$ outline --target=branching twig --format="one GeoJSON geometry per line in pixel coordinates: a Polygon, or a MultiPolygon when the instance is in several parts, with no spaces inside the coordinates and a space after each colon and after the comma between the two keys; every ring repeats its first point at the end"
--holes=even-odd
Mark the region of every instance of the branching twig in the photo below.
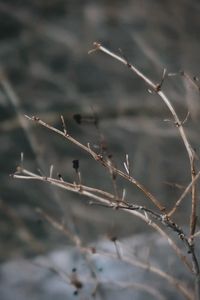
{"type": "MultiPolygon", "coordinates": [[[[155,220],[161,224],[175,232],[180,238],[183,241],[191,255],[195,255],[193,249],[189,243],[185,234],[181,228],[167,217],[166,215],[157,213],[152,210],[140,205],[130,204],[126,201],[120,199],[116,199],[115,195],[109,193],[98,189],[82,185],[81,187],[65,181],[56,179],[50,177],[46,177],[40,176],[25,169],[18,167],[18,171],[12,175],[14,178],[32,180],[37,180],[47,182],[51,184],[59,187],[85,196],[109,208],[120,209],[128,212],[140,218],[166,238],[176,253],[191,272],[192,270],[190,263],[182,252],[170,237],[160,227],[160,226],[153,222],[149,217],[150,216],[155,220]]],[[[53,223],[54,227],[58,226],[57,225],[53,223]]]]}
{"type": "MultiPolygon", "coordinates": [[[[103,46],[99,43],[95,42],[94,44],[94,50],[98,50],[105,53],[110,56],[119,61],[126,66],[135,74],[145,82],[149,87],[151,89],[160,96],[160,97],[164,102],[173,116],[174,122],[179,131],[181,137],[186,149],[188,156],[190,165],[191,177],[193,183],[191,187],[192,195],[191,207],[190,222],[190,239],[188,240],[192,248],[194,251],[194,244],[193,237],[195,233],[197,217],[196,213],[197,207],[197,192],[196,185],[194,180],[196,175],[195,160],[195,153],[191,146],[184,129],[183,124],[180,120],[173,106],[168,98],[162,90],[162,85],[163,81],[162,79],[161,84],[156,84],[146,76],[133,65],[124,58],[114,53],[103,46]]],[[[195,255],[194,255],[193,260],[193,265],[194,271],[196,275],[196,284],[195,288],[196,292],[196,298],[200,300],[200,270],[198,262],[195,255]]],[[[195,253],[193,250],[193,255],[195,253]]]]}
{"type": "MultiPolygon", "coordinates": [[[[177,279],[163,271],[155,267],[143,262],[134,260],[132,259],[134,258],[130,257],[125,256],[127,257],[122,257],[122,261],[127,263],[129,265],[133,265],[133,266],[141,268],[157,275],[168,281],[171,284],[180,292],[184,295],[185,298],[189,300],[193,300],[193,296],[191,290],[188,290],[185,285],[181,284],[183,283],[177,280],[177,279]]],[[[117,255],[116,254],[108,253],[104,251],[97,251],[97,254],[107,256],[114,259],[118,259],[117,255]]]]}
{"type": "Polygon", "coordinates": [[[146,197],[152,201],[157,208],[162,211],[165,211],[165,207],[162,206],[155,196],[150,193],[145,186],[144,186],[134,178],[131,176],[118,169],[114,166],[110,164],[107,160],[104,159],[102,155],[100,155],[93,151],[89,145],[84,145],[75,139],[67,133],[56,128],[46,123],[37,117],[33,116],[34,117],[30,117],[26,115],[25,117],[28,119],[33,121],[53,131],[67,139],[69,141],[76,145],[80,148],[85,151],[89,154],[98,162],[99,162],[105,167],[109,170],[112,170],[113,173],[117,174],[133,184],[144,193],[146,197]]]}
{"type": "MultiPolygon", "coordinates": [[[[193,181],[196,174],[194,161],[195,157],[195,154],[188,140],[187,136],[183,127],[183,123],[180,120],[173,106],[168,98],[162,90],[162,86],[166,71],[165,71],[160,84],[156,84],[146,76],[133,65],[128,62],[127,59],[116,54],[106,48],[99,43],[95,42],[94,45],[94,50],[98,50],[103,52],[124,64],[126,66],[145,82],[153,91],[159,95],[166,105],[171,113],[174,119],[175,124],[179,131],[187,152],[189,158],[191,173],[192,181],[193,181]]],[[[190,221],[190,234],[193,235],[195,231],[196,223],[196,211],[197,201],[196,190],[196,186],[197,185],[193,184],[192,189],[192,205],[190,221]]]]}
{"type": "Polygon", "coordinates": [[[190,191],[192,187],[196,182],[199,179],[200,175],[200,171],[199,171],[192,181],[190,183],[186,188],[182,194],[176,202],[174,206],[171,210],[167,215],[170,217],[172,216],[180,205],[182,201],[185,197],[190,191]]]}
{"type": "Polygon", "coordinates": [[[46,220],[56,229],[61,232],[68,238],[78,247],[80,247],[81,243],[81,241],[79,237],[70,231],[62,224],[58,222],[49,215],[39,208],[36,209],[36,210],[40,215],[42,217],[46,220]]]}
{"type": "MultiPolygon", "coordinates": [[[[126,160],[124,163],[125,172],[118,169],[112,161],[111,157],[107,156],[103,152],[97,153],[91,148],[89,142],[86,146],[74,138],[68,132],[63,116],[61,118],[63,130],[60,130],[46,123],[39,118],[34,116],[32,117],[26,116],[26,118],[47,128],[71,142],[87,153],[96,161],[106,168],[112,176],[114,189],[114,194],[98,189],[83,185],[81,179],[79,169],[79,161],[74,159],[73,165],[78,177],[78,182],[74,183],[66,182],[60,174],[58,179],[53,178],[53,165],[50,169],[50,176],[45,176],[39,175],[24,169],[23,162],[23,154],[21,157],[21,165],[13,176],[15,178],[30,180],[39,180],[61,188],[87,197],[95,204],[101,205],[113,209],[119,209],[138,217],[162,235],[166,239],[177,255],[195,277],[195,300],[200,300],[200,270],[195,249],[194,238],[199,235],[199,232],[195,233],[197,220],[197,192],[196,183],[200,176],[200,171],[196,174],[195,159],[195,153],[188,139],[183,126],[189,117],[189,112],[184,121],[180,120],[171,102],[162,89],[166,74],[165,68],[160,83],[156,84],[146,76],[133,65],[123,56],[116,54],[104,47],[99,43],[94,43],[94,48],[89,53],[99,50],[119,61],[127,67],[147,84],[150,90],[159,95],[169,110],[173,118],[173,121],[179,132],[187,153],[190,165],[191,178],[191,182],[186,188],[171,210],[167,214],[165,208],[157,198],[142,184],[130,175],[130,167],[128,155],[126,155],[126,160]],[[116,178],[117,174],[134,185],[156,206],[157,211],[138,204],[130,204],[125,198],[125,189],[122,198],[119,195],[116,183],[116,178]],[[190,191],[192,195],[190,221],[190,233],[188,237],[181,228],[171,218],[181,203],[184,198],[190,191]],[[186,247],[188,255],[186,257],[167,232],[167,229],[176,234],[186,247]]],[[[189,300],[193,299],[191,292],[186,289],[184,285],[166,273],[149,265],[148,266],[140,262],[136,262],[126,257],[122,257],[121,254],[117,253],[118,258],[128,263],[148,270],[166,279],[173,285],[189,300]]],[[[62,232],[72,240],[75,245],[87,253],[89,248],[83,247],[78,236],[72,234],[61,224],[57,222],[41,210],[40,214],[54,227],[62,232]]],[[[192,79],[183,73],[188,80],[192,79]]],[[[107,253],[106,255],[114,255],[107,253]]]]}

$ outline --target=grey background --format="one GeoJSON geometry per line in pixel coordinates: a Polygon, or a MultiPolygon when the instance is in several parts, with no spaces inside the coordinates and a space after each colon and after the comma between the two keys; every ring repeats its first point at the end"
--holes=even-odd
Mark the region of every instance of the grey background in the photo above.
{"type": "MultiPolygon", "coordinates": [[[[85,116],[91,116],[95,113],[99,119],[99,127],[117,166],[122,169],[125,156],[128,152],[134,176],[148,187],[169,209],[183,190],[170,186],[167,182],[180,184],[184,187],[189,183],[190,177],[187,155],[177,131],[172,122],[163,122],[171,117],[166,107],[157,96],[148,93],[146,85],[119,63],[100,53],[88,55],[94,41],[100,41],[111,49],[117,52],[120,47],[126,57],[155,82],[159,82],[164,68],[173,73],[184,69],[190,76],[199,76],[199,25],[200,8],[199,1],[180,0],[176,1],[110,1],[78,1],[62,0],[36,1],[0,1],[0,63],[2,83],[0,89],[0,164],[1,197],[0,208],[0,261],[15,257],[34,256],[70,242],[39,217],[35,211],[35,207],[40,207],[80,235],[85,242],[95,240],[104,235],[117,235],[119,238],[150,229],[143,223],[118,211],[113,211],[97,206],[89,206],[87,199],[50,187],[44,183],[14,180],[8,177],[20,162],[20,153],[24,151],[25,167],[36,172],[39,168],[43,174],[49,174],[50,164],[54,165],[54,174],[61,173],[65,179],[73,182],[76,178],[72,165],[72,160],[80,158],[80,168],[83,182],[91,186],[113,191],[109,173],[79,149],[47,130],[26,121],[23,114],[36,115],[53,125],[61,129],[60,114],[64,115],[69,131],[73,136],[84,143],[90,142],[92,146],[99,145],[99,133],[92,124],[77,124],[72,115],[81,113],[85,116]]],[[[199,155],[199,91],[181,76],[166,78],[163,87],[183,121],[189,109],[190,116],[185,126],[187,134],[199,155]]],[[[152,206],[136,188],[117,178],[119,193],[126,187],[128,201],[152,206]]],[[[181,224],[188,224],[190,205],[188,197],[176,215],[176,220],[181,224]]]]}

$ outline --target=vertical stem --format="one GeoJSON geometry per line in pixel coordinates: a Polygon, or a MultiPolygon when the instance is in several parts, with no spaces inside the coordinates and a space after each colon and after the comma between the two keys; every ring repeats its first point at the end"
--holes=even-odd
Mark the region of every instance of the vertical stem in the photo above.
{"type": "MultiPolygon", "coordinates": [[[[199,264],[195,254],[194,244],[194,240],[193,236],[195,232],[197,216],[196,217],[197,201],[197,191],[195,181],[196,172],[195,165],[195,156],[194,151],[191,146],[189,142],[183,127],[183,123],[180,120],[175,110],[167,96],[161,91],[163,80],[162,80],[161,84],[156,84],[146,76],[139,70],[133,65],[128,62],[127,59],[116,54],[104,47],[100,43],[94,42],[94,49],[89,52],[90,53],[94,51],[99,50],[119,61],[130,69],[134,73],[146,83],[153,91],[159,95],[166,105],[170,111],[174,119],[174,122],[179,131],[181,137],[185,146],[188,156],[190,165],[191,177],[193,183],[192,188],[191,214],[190,215],[190,238],[187,240],[190,241],[190,245],[193,249],[193,255],[192,259],[195,276],[195,299],[200,300],[200,275],[199,264]]],[[[164,80],[164,75],[163,78],[164,80]]]]}

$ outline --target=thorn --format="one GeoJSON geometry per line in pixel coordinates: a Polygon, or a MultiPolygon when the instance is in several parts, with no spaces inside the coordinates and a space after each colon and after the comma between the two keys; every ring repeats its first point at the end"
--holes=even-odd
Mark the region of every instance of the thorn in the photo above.
{"type": "Polygon", "coordinates": [[[126,194],[126,189],[123,189],[122,196],[122,202],[124,202],[126,194]]]}
{"type": "Polygon", "coordinates": [[[184,120],[182,121],[182,125],[186,123],[187,122],[190,115],[190,112],[188,111],[186,116],[184,120]]]}
{"type": "Polygon", "coordinates": [[[148,89],[148,92],[151,94],[155,94],[153,93],[155,92],[150,89],[148,89]]]}
{"type": "Polygon", "coordinates": [[[124,167],[128,175],[130,176],[130,171],[129,158],[127,153],[126,156],[126,161],[124,163],[124,167]]]}
{"type": "Polygon", "coordinates": [[[167,76],[169,77],[173,77],[179,75],[178,73],[168,73],[167,76]]]}
{"type": "Polygon", "coordinates": [[[50,167],[50,179],[51,177],[52,179],[53,171],[54,166],[52,164],[50,167]]]}
{"type": "Polygon", "coordinates": [[[167,122],[174,122],[170,119],[165,119],[162,121],[167,122]]]}
{"type": "Polygon", "coordinates": [[[29,116],[25,114],[26,115],[24,115],[27,119],[32,120],[32,117],[29,117],[29,116]]]}
{"type": "Polygon", "coordinates": [[[24,163],[24,154],[25,153],[21,152],[21,169],[25,168],[23,167],[24,163]]]}
{"type": "Polygon", "coordinates": [[[155,92],[159,92],[161,89],[165,79],[167,70],[168,69],[164,68],[161,81],[160,83],[156,85],[155,92]]]}
{"type": "Polygon", "coordinates": [[[61,118],[63,129],[64,134],[67,135],[67,130],[65,121],[63,115],[61,115],[61,118]]]}
{"type": "Polygon", "coordinates": [[[119,48],[120,54],[121,52],[122,57],[126,63],[126,66],[129,68],[133,67],[132,66],[128,59],[127,58],[124,54],[121,48],[119,48]]]}

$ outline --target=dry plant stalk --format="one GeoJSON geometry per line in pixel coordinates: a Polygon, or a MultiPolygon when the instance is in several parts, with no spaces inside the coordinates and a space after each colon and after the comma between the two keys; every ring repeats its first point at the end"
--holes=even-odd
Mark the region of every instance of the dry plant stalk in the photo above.
{"type": "MultiPolygon", "coordinates": [[[[66,182],[61,176],[57,179],[52,177],[52,167],[50,170],[50,176],[41,176],[31,172],[23,167],[23,163],[17,169],[13,176],[15,178],[29,180],[37,180],[45,182],[78,194],[86,196],[91,199],[91,204],[102,205],[109,208],[121,210],[138,217],[164,237],[191,274],[193,274],[195,290],[194,294],[190,291],[181,283],[166,273],[149,265],[148,270],[155,272],[160,276],[168,280],[171,284],[176,286],[177,290],[182,293],[186,299],[191,299],[200,300],[200,273],[199,262],[196,255],[195,239],[199,234],[199,232],[195,233],[196,229],[196,222],[197,198],[196,183],[200,176],[200,171],[196,173],[195,160],[195,153],[189,141],[184,129],[184,122],[181,122],[174,108],[169,99],[162,90],[162,85],[165,79],[166,74],[166,70],[164,70],[161,82],[157,84],[154,83],[133,65],[128,62],[126,58],[112,52],[100,44],[95,42],[94,47],[89,53],[101,51],[127,66],[131,71],[142,79],[154,93],[157,93],[164,102],[173,117],[174,123],[179,132],[187,153],[190,165],[191,181],[183,192],[181,196],[175,203],[173,208],[168,213],[157,198],[140,182],[134,177],[130,175],[130,168],[127,154],[124,164],[125,171],[120,170],[111,163],[109,159],[91,149],[90,144],[84,145],[69,134],[63,116],[61,118],[63,130],[59,130],[35,116],[32,117],[26,116],[26,118],[54,132],[83,150],[97,162],[107,169],[110,173],[119,175],[139,189],[154,205],[156,209],[152,209],[136,204],[132,204],[125,199],[125,194],[120,198],[116,192],[114,194],[98,189],[83,185],[80,180],[76,183],[66,182]],[[173,215],[178,208],[185,197],[190,191],[192,195],[191,199],[190,232],[188,237],[183,230],[172,218],[173,215]],[[177,246],[175,242],[168,234],[168,230],[175,233],[187,248],[187,255],[177,246]]],[[[89,250],[82,247],[80,239],[72,234],[61,225],[60,225],[47,215],[43,213],[43,217],[55,227],[69,237],[74,242],[76,246],[85,251],[89,250]]],[[[125,257],[120,258],[130,264],[136,265],[136,263],[125,257]]],[[[119,255],[114,256],[114,257],[119,259],[119,255]]],[[[141,268],[147,268],[143,266],[139,264],[141,268]]]]}
{"type": "MultiPolygon", "coordinates": [[[[190,164],[192,182],[194,179],[196,174],[195,167],[195,153],[191,146],[184,129],[183,124],[185,122],[181,122],[173,106],[168,98],[164,93],[162,90],[162,85],[164,81],[166,73],[166,69],[164,69],[163,75],[160,83],[156,84],[130,63],[127,60],[127,59],[116,54],[104,47],[99,43],[95,42],[94,45],[95,48],[88,53],[90,53],[98,50],[103,52],[124,64],[126,66],[134,73],[144,81],[149,87],[151,89],[156,93],[157,93],[167,106],[173,117],[175,126],[177,127],[179,131],[187,152],[190,164]]],[[[196,189],[196,185],[192,183],[192,206],[190,222],[190,231],[191,235],[193,235],[195,231],[196,223],[196,218],[197,218],[196,214],[197,200],[196,189]]]]}

